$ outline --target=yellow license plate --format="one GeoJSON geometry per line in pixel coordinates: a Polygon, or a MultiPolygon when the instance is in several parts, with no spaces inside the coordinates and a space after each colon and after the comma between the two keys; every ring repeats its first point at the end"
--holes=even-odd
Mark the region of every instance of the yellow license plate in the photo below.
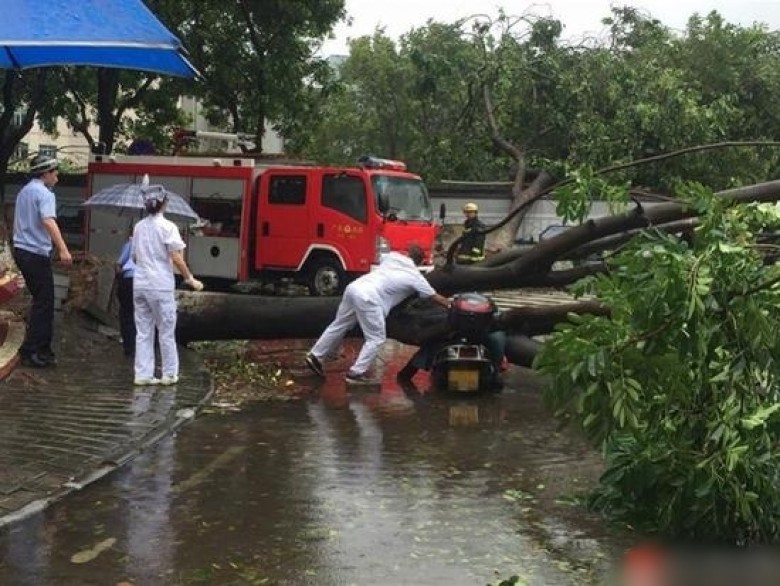
{"type": "Polygon", "coordinates": [[[450,369],[448,372],[448,389],[455,391],[474,391],[479,389],[479,371],[470,369],[450,369]]]}

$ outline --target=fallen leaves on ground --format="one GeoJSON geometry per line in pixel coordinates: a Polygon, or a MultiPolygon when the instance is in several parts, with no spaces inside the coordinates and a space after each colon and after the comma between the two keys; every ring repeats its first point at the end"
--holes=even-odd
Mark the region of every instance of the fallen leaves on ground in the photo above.
{"type": "Polygon", "coordinates": [[[201,342],[193,344],[193,348],[199,353],[214,376],[215,386],[215,394],[211,407],[205,411],[227,411],[236,410],[247,403],[261,401],[288,401],[300,399],[307,392],[297,384],[290,370],[279,361],[270,356],[263,360],[250,346],[250,341],[223,341],[221,342],[201,342]]]}

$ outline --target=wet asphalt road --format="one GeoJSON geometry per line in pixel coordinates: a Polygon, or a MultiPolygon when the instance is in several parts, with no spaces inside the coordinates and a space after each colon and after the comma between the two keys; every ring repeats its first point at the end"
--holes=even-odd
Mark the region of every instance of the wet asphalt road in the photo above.
{"type": "MultiPolygon", "coordinates": [[[[302,401],[258,405],[239,413],[203,416],[114,474],[27,521],[0,532],[0,585],[249,585],[262,584],[285,585],[483,585],[517,574],[528,584],[551,586],[596,584],[627,540],[569,501],[593,484],[601,468],[596,454],[574,433],[560,432],[540,402],[537,385],[530,372],[513,369],[505,393],[475,398],[451,397],[433,393],[404,391],[386,378],[382,388],[347,389],[339,373],[331,374],[325,384],[313,384],[310,394],[302,401]]],[[[390,353],[388,373],[398,371],[397,358],[390,353]]]]}

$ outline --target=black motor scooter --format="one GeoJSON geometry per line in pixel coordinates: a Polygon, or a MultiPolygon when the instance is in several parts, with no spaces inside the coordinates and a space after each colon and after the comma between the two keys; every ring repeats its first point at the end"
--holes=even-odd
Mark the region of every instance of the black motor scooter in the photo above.
{"type": "Polygon", "coordinates": [[[503,333],[493,333],[499,313],[492,299],[479,293],[464,293],[454,296],[447,316],[448,334],[445,339],[423,345],[399,374],[399,380],[409,381],[418,369],[430,369],[432,385],[435,389],[456,393],[472,393],[501,390],[503,386],[498,368],[503,357],[503,333]]]}

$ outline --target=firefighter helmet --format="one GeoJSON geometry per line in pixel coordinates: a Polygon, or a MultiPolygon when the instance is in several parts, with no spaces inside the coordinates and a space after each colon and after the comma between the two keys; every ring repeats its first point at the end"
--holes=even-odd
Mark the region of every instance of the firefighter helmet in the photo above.
{"type": "Polygon", "coordinates": [[[468,202],[470,203],[466,203],[463,207],[463,212],[478,212],[478,205],[472,202],[468,202]]]}

